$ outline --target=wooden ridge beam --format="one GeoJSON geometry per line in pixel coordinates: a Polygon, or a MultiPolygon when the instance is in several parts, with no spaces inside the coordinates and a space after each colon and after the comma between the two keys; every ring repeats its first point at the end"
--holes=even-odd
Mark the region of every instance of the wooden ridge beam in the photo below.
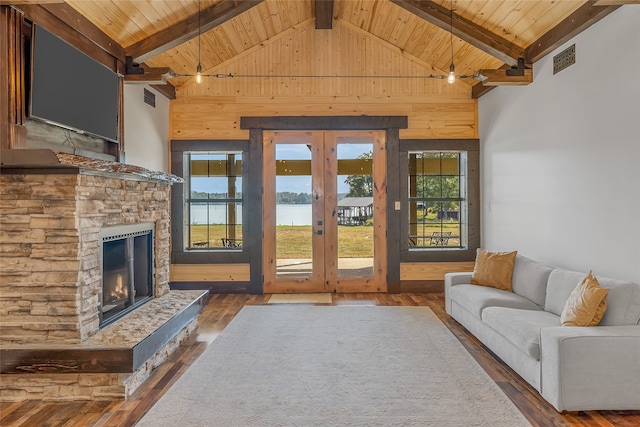
{"type": "Polygon", "coordinates": [[[196,37],[200,34],[208,31],[224,23],[259,4],[265,0],[222,0],[208,8],[201,11],[199,20],[197,13],[180,22],[154,34],[130,46],[125,48],[126,55],[131,56],[136,63],[141,63],[168,50],[188,41],[196,37]],[[197,25],[200,20],[200,26],[197,25]]]}
{"type": "Polygon", "coordinates": [[[524,49],[472,22],[455,13],[451,14],[449,10],[432,1],[408,0],[389,0],[393,3],[405,9],[432,24],[444,30],[453,32],[457,37],[509,65],[517,65],[518,59],[524,57],[524,49]]]}
{"type": "Polygon", "coordinates": [[[334,8],[334,0],[315,0],[314,3],[316,22],[316,29],[332,29],[333,14],[334,8]]]}
{"type": "Polygon", "coordinates": [[[605,6],[600,6],[594,5],[599,2],[591,0],[580,7],[556,26],[542,36],[525,49],[524,58],[526,63],[531,64],[536,62],[575,36],[600,20],[620,7],[619,5],[605,6]]]}

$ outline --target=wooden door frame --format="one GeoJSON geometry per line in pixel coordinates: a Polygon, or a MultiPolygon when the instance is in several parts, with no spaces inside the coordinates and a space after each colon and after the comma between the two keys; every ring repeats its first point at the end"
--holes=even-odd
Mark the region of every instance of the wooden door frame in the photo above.
{"type": "MultiPolygon", "coordinates": [[[[399,148],[399,130],[408,128],[408,116],[361,116],[297,116],[241,117],[240,128],[249,131],[250,156],[255,172],[262,178],[262,164],[263,132],[271,130],[381,130],[385,131],[387,159],[386,172],[387,189],[399,189],[399,148]]],[[[399,211],[395,209],[395,203],[399,201],[388,196],[386,209],[387,215],[387,277],[388,293],[400,293],[400,226],[401,220],[399,211]]],[[[249,213],[249,220],[255,227],[254,231],[255,241],[249,248],[250,256],[250,292],[259,294],[264,292],[263,286],[264,276],[263,272],[262,235],[262,209],[256,209],[249,213]]],[[[249,197],[262,198],[262,183],[256,182],[249,186],[249,197]]]]}
{"type": "MultiPolygon", "coordinates": [[[[312,152],[312,176],[318,174],[322,179],[324,175],[324,163],[322,153],[324,149],[323,133],[319,132],[279,131],[270,131],[263,134],[264,147],[263,152],[263,243],[262,247],[264,276],[263,283],[264,292],[270,293],[279,292],[328,292],[324,270],[313,268],[311,277],[287,278],[277,278],[276,251],[276,219],[275,215],[276,199],[275,179],[276,175],[275,143],[310,143],[312,152]]],[[[319,212],[316,203],[324,203],[324,190],[323,179],[319,180],[314,178],[312,182],[312,247],[322,247],[325,236],[317,233],[318,229],[317,221],[324,216],[324,212],[319,212]]],[[[325,250],[314,250],[312,256],[312,266],[325,266],[325,250]]]]}
{"type": "MultiPolygon", "coordinates": [[[[354,138],[371,139],[373,154],[373,177],[374,221],[374,255],[373,276],[360,278],[341,278],[337,276],[338,268],[330,270],[336,272],[336,277],[328,277],[327,279],[332,286],[334,292],[388,292],[387,277],[387,221],[386,142],[385,133],[381,131],[345,131],[341,135],[340,131],[328,131],[330,138],[336,139],[329,145],[337,150],[337,146],[342,138],[348,140],[354,138]]],[[[337,217],[331,214],[332,207],[338,202],[326,204],[327,211],[325,217],[331,219],[330,229],[337,230],[337,217]]],[[[333,248],[329,248],[328,252],[330,260],[337,260],[337,245],[333,248]]],[[[338,174],[336,169],[334,176],[338,174]]],[[[337,235],[334,240],[337,242],[337,235]]]]}
{"type": "Polygon", "coordinates": [[[270,131],[263,134],[264,145],[263,153],[263,247],[264,291],[268,293],[281,292],[387,292],[387,218],[386,155],[385,133],[381,131],[270,131]],[[373,184],[374,214],[373,245],[373,276],[353,278],[340,278],[338,269],[337,200],[337,158],[338,144],[347,143],[353,140],[369,140],[373,151],[373,184]],[[312,258],[313,269],[311,277],[277,278],[276,239],[276,220],[275,216],[276,198],[275,180],[276,172],[275,144],[309,143],[312,153],[312,244],[314,248],[312,258]],[[317,234],[320,229],[324,234],[317,234]]]}

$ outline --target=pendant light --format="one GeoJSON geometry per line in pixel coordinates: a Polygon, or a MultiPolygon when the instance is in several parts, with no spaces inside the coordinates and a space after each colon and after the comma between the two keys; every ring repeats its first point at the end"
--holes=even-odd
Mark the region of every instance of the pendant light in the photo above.
{"type": "Polygon", "coordinates": [[[200,11],[201,7],[200,4],[200,0],[198,0],[198,64],[196,70],[196,81],[199,85],[202,81],[202,67],[200,59],[201,45],[200,38],[201,34],[200,11]]]}
{"type": "Polygon", "coordinates": [[[453,17],[453,0],[451,0],[450,15],[450,36],[451,58],[451,63],[449,69],[449,73],[447,78],[448,84],[454,84],[456,79],[455,74],[454,58],[453,47],[453,23],[452,25],[453,17]]]}

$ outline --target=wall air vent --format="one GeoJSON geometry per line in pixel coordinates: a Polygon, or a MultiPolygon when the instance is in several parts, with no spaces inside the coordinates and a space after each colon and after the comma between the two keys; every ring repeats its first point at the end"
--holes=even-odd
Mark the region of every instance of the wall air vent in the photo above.
{"type": "Polygon", "coordinates": [[[147,89],[145,87],[144,92],[144,102],[149,105],[155,108],[155,94],[147,89]]]}
{"type": "Polygon", "coordinates": [[[575,63],[575,43],[563,51],[553,57],[553,73],[554,75],[575,63]]]}

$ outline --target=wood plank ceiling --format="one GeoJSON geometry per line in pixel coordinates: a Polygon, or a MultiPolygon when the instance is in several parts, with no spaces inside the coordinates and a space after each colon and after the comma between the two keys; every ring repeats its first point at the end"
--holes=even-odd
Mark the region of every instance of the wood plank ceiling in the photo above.
{"type": "MultiPolygon", "coordinates": [[[[529,66],[570,37],[617,8],[610,0],[600,7],[596,1],[576,0],[436,0],[432,1],[402,0],[159,0],[146,1],[126,0],[65,0],[64,5],[59,2],[47,3],[42,6],[58,16],[69,6],[100,29],[124,49],[125,54],[146,67],[168,67],[176,75],[194,75],[199,57],[205,74],[214,74],[248,52],[260,49],[285,33],[294,31],[319,17],[316,24],[317,31],[331,31],[331,23],[335,21],[368,34],[381,43],[393,46],[418,63],[427,65],[438,74],[446,74],[453,59],[457,75],[472,75],[480,70],[504,70],[517,64],[520,57],[529,66]]],[[[179,87],[194,83],[193,77],[169,77],[170,84],[179,87]]],[[[460,80],[461,84],[477,85],[473,93],[478,96],[483,92],[482,83],[475,79],[460,80]]],[[[617,4],[637,2],[633,0],[612,2],[617,4]]],[[[25,0],[7,3],[30,3],[25,0]]]]}

